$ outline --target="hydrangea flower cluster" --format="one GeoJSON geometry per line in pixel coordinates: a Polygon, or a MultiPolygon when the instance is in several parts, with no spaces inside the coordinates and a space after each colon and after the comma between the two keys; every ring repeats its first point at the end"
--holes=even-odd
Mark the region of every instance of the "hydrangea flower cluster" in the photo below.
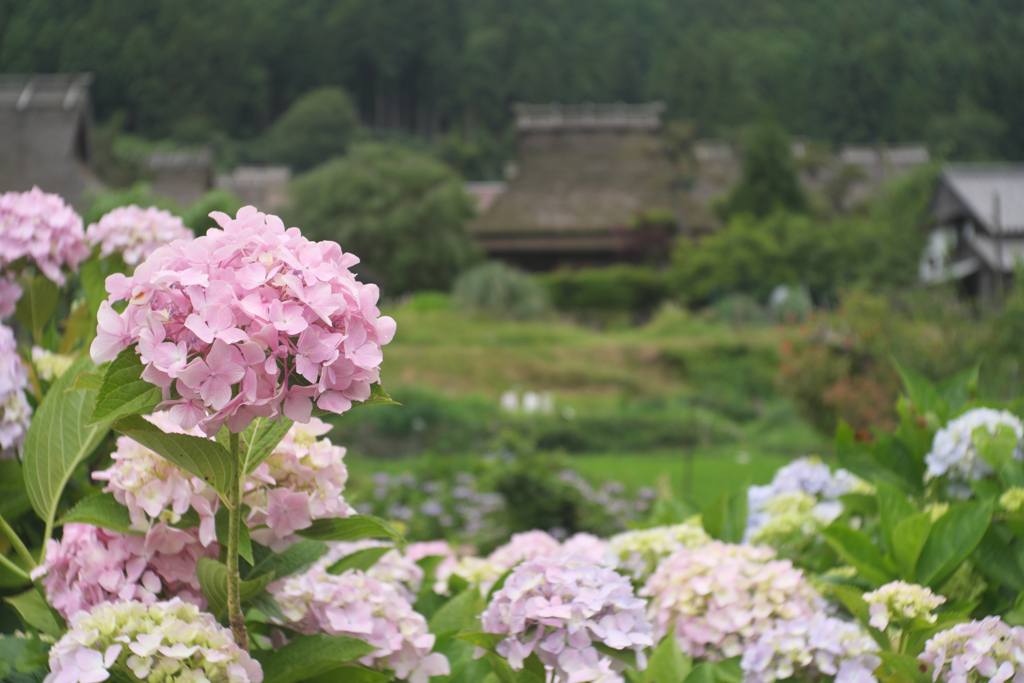
{"type": "Polygon", "coordinates": [[[18,355],[16,341],[12,330],[0,323],[0,459],[13,459],[18,457],[31,421],[32,410],[25,395],[25,389],[28,385],[28,371],[18,355]]]}
{"type": "Polygon", "coordinates": [[[143,209],[133,204],[128,206],[118,207],[101,217],[99,221],[88,226],[85,236],[91,247],[100,246],[100,257],[105,258],[116,252],[121,253],[125,263],[133,267],[147,258],[160,247],[179,239],[192,240],[194,235],[192,230],[184,226],[182,219],[165,210],[161,210],[154,206],[143,209]]]}
{"type": "Polygon", "coordinates": [[[780,621],[745,650],[740,663],[745,683],[771,683],[789,678],[799,671],[801,680],[814,680],[824,677],[834,677],[835,683],[877,683],[873,673],[882,661],[875,653],[879,646],[855,623],[845,622],[836,618],[819,615],[808,619],[780,621]]]}
{"type": "Polygon", "coordinates": [[[937,682],[940,677],[947,683],[978,683],[986,678],[990,683],[1003,683],[1011,678],[1016,682],[1020,679],[1024,670],[1024,627],[1010,627],[997,616],[989,616],[981,620],[958,624],[937,634],[927,641],[924,651],[917,657],[934,668],[933,681],[937,682]]]}
{"type": "Polygon", "coordinates": [[[902,622],[921,618],[934,623],[937,617],[931,613],[937,607],[946,602],[946,597],[934,594],[929,588],[914,584],[910,584],[903,581],[895,581],[884,585],[872,592],[864,594],[863,599],[869,604],[870,626],[884,631],[892,621],[902,622]]]}
{"type": "MultiPolygon", "coordinates": [[[[423,583],[424,575],[423,569],[407,556],[397,549],[391,549],[379,558],[365,573],[371,578],[394,587],[404,599],[411,603],[415,602],[423,583]]],[[[329,551],[317,561],[317,565],[325,569],[329,568],[340,560],[362,550],[373,548],[391,547],[390,543],[374,540],[364,540],[353,542],[329,542],[329,551]]]]}
{"type": "Polygon", "coordinates": [[[584,532],[579,532],[564,541],[561,545],[561,552],[565,554],[585,557],[595,562],[614,566],[615,562],[609,548],[609,542],[594,535],[584,532]]]}
{"type": "Polygon", "coordinates": [[[636,597],[630,581],[625,577],[584,557],[563,554],[553,557],[540,557],[518,564],[481,616],[483,631],[508,635],[496,647],[497,653],[506,658],[514,670],[522,669],[525,659],[535,653],[546,666],[551,667],[556,681],[588,681],[594,678],[578,676],[585,670],[599,670],[603,657],[594,646],[595,641],[616,650],[630,649],[635,652],[639,669],[645,668],[644,647],[653,645],[652,628],[645,614],[645,601],[636,597]]]}
{"type": "MultiPolygon", "coordinates": [[[[327,438],[317,439],[331,428],[314,417],[307,425],[294,424],[272,453],[246,480],[243,493],[243,502],[252,508],[247,522],[250,526],[267,525],[250,532],[252,539],[281,551],[295,540],[294,531],[309,527],[313,519],[347,517],[353,512],[342,496],[348,474],[343,461],[347,449],[333,446],[327,438]]],[[[216,492],[203,481],[167,461],[157,454],[126,437],[118,437],[116,451],[110,455],[115,462],[110,468],[93,473],[93,479],[107,481],[104,492],[112,492],[116,500],[128,508],[133,529],[145,531],[158,521],[177,523],[190,507],[200,516],[199,538],[205,547],[215,539],[215,514],[220,504],[216,492]]],[[[156,413],[147,418],[167,433],[179,428],[163,413],[156,413]]],[[[191,433],[203,435],[194,428],[191,433]]]]}
{"type": "Polygon", "coordinates": [[[771,483],[763,486],[751,486],[748,490],[748,513],[745,541],[751,541],[758,530],[772,519],[775,514],[770,508],[773,500],[782,495],[802,493],[812,497],[816,503],[811,517],[824,521],[831,522],[843,512],[843,506],[837,499],[842,495],[857,492],[873,493],[872,487],[861,479],[843,469],[833,471],[817,457],[802,457],[791,462],[776,472],[771,483]]]}
{"type": "Polygon", "coordinates": [[[34,346],[31,352],[33,365],[39,378],[46,381],[51,382],[60,377],[74,363],[75,359],[73,356],[54,353],[41,347],[34,346]]]}
{"type": "Polygon", "coordinates": [[[138,680],[155,683],[262,683],[263,674],[260,664],[235,644],[231,631],[219,625],[211,614],[201,612],[196,606],[176,599],[147,605],[137,601],[122,601],[97,605],[89,611],[81,611],[71,616],[68,632],[50,649],[50,672],[43,683],[98,683],[109,678],[111,669],[120,672],[123,680],[130,670],[138,680]]]}
{"type": "Polygon", "coordinates": [[[339,575],[328,574],[321,566],[314,566],[308,571],[271,584],[270,588],[288,621],[289,627],[306,634],[321,633],[351,636],[362,640],[379,649],[359,661],[366,666],[392,669],[397,678],[414,683],[427,683],[430,676],[448,675],[450,671],[448,660],[442,653],[431,653],[436,637],[428,631],[426,619],[416,612],[393,586],[383,583],[357,570],[349,570],[339,575]]]}
{"type": "Polygon", "coordinates": [[[0,271],[0,319],[6,318],[15,312],[17,303],[23,293],[23,289],[13,278],[13,273],[9,273],[5,274],[0,271]]]}
{"type": "Polygon", "coordinates": [[[35,264],[46,277],[62,287],[66,283],[62,268],[66,266],[77,272],[78,264],[89,257],[91,251],[85,240],[82,219],[59,195],[42,192],[37,186],[28,192],[8,192],[0,195],[0,269],[24,258],[35,264]]]}
{"type": "Polygon", "coordinates": [[[204,549],[194,531],[172,528],[161,522],[143,536],[125,535],[86,524],[70,523],[65,526],[61,541],[49,540],[46,545],[45,562],[33,572],[33,580],[40,577],[50,603],[64,618],[102,603],[120,600],[136,600],[150,605],[160,598],[178,597],[205,610],[206,602],[199,583],[196,568],[199,557],[217,558],[220,547],[214,544],[204,549]]]}
{"type": "Polygon", "coordinates": [[[973,439],[974,430],[983,427],[993,436],[1001,425],[1010,427],[1017,436],[1018,444],[1013,456],[1019,460],[1024,452],[1024,423],[1010,412],[986,408],[975,408],[951,420],[935,434],[930,452],[925,457],[926,466],[925,481],[946,475],[956,484],[979,480],[992,472],[992,468],[979,454],[973,439]]]}
{"type": "Polygon", "coordinates": [[[286,229],[278,217],[261,213],[251,206],[240,209],[235,220],[218,211],[210,214],[221,227],[191,241],[180,240],[158,249],[128,277],[116,273],[106,279],[109,298],[99,306],[98,331],[90,352],[97,363],[111,360],[135,341],[145,369],[142,378],[164,388],[172,420],[185,430],[198,425],[208,434],[216,434],[226,422],[231,432],[242,432],[255,417],[274,418],[282,414],[300,423],[308,423],[313,406],[340,414],[371,395],[371,384],[378,382],[383,345],[391,341],[395,331],[395,320],[378,314],[378,287],[359,283],[350,269],[359,259],[343,252],[335,242],[309,242],[297,228],[286,229]],[[119,315],[110,304],[121,299],[129,303],[119,315]]]}
{"type": "Polygon", "coordinates": [[[766,520],[759,526],[750,531],[746,540],[752,544],[767,545],[777,548],[799,530],[804,538],[814,534],[820,525],[826,526],[842,513],[843,507],[840,502],[827,502],[819,503],[816,498],[804,492],[781,493],[768,500],[762,508],[762,513],[766,515],[766,520]]]}
{"type": "Polygon", "coordinates": [[[608,543],[608,549],[617,562],[617,568],[637,581],[642,581],[650,575],[664,558],[683,548],[695,548],[709,543],[712,539],[701,527],[685,523],[676,525],[656,527],[625,532],[613,536],[608,543]]]}
{"type": "Polygon", "coordinates": [[[772,549],[714,541],[700,548],[679,550],[661,563],[640,591],[640,595],[651,598],[649,613],[653,621],[655,639],[663,638],[673,627],[683,653],[711,661],[718,661],[742,654],[747,647],[783,620],[808,619],[825,607],[825,603],[803,576],[788,560],[775,560],[772,549]]]}
{"type": "Polygon", "coordinates": [[[556,555],[562,552],[562,545],[546,531],[533,530],[526,532],[513,534],[509,542],[497,548],[486,558],[471,556],[461,558],[458,562],[445,566],[439,566],[435,573],[439,581],[434,590],[442,595],[448,593],[448,580],[453,575],[463,579],[470,585],[479,587],[481,592],[486,595],[497,580],[506,572],[521,562],[539,557],[556,555]]]}

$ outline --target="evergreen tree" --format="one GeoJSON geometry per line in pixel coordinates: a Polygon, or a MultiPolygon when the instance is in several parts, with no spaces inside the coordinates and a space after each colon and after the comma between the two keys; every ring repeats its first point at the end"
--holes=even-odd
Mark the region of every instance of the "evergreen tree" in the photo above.
{"type": "Polygon", "coordinates": [[[804,212],[807,208],[807,198],[799,183],[790,148],[790,138],[779,125],[768,123],[754,125],[749,132],[744,146],[743,169],[741,180],[728,197],[721,209],[725,216],[746,213],[762,219],[779,209],[795,212],[804,212]]]}

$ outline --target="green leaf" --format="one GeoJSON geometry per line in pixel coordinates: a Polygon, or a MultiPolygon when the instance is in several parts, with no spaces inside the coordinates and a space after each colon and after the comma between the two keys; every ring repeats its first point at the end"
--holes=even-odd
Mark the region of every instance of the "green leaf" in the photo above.
{"type": "Polygon", "coordinates": [[[484,632],[474,631],[465,631],[456,634],[452,637],[463,640],[483,649],[493,652],[498,643],[507,638],[507,635],[484,632]]]}
{"type": "Polygon", "coordinates": [[[37,633],[31,633],[24,641],[24,645],[19,651],[15,660],[15,670],[22,674],[39,673],[39,677],[44,677],[48,669],[48,657],[50,645],[43,642],[37,633]]]}
{"type": "Polygon", "coordinates": [[[429,620],[429,629],[431,633],[438,635],[467,630],[473,627],[479,614],[485,609],[486,605],[477,588],[472,588],[459,594],[445,603],[429,620]]]}
{"type": "Polygon", "coordinates": [[[59,302],[60,294],[58,286],[47,277],[41,274],[33,277],[25,276],[18,280],[23,290],[23,294],[17,303],[14,316],[25,328],[32,332],[35,343],[41,346],[44,331],[59,302]]]}
{"type": "Polygon", "coordinates": [[[989,527],[974,551],[974,567],[985,575],[998,581],[1004,586],[1016,593],[1024,592],[1024,570],[1017,555],[1012,551],[1010,545],[1013,540],[1012,536],[1004,528],[1002,535],[997,525],[993,525],[989,527]]]}
{"type": "Polygon", "coordinates": [[[104,374],[97,372],[83,371],[76,376],[72,386],[68,390],[77,390],[98,391],[102,388],[104,374]]]}
{"type": "Polygon", "coordinates": [[[46,603],[39,591],[34,588],[16,596],[4,598],[4,601],[13,606],[28,625],[45,634],[58,638],[63,634],[66,626],[58,621],[59,617],[46,603]]]}
{"type": "Polygon", "coordinates": [[[215,441],[191,435],[175,433],[171,434],[165,433],[155,425],[139,415],[129,415],[120,419],[113,425],[114,429],[153,451],[179,467],[201,478],[217,492],[226,495],[230,487],[232,466],[231,457],[228,451],[215,441]]]}
{"type": "Polygon", "coordinates": [[[894,548],[893,532],[898,524],[905,519],[915,514],[916,510],[909,501],[906,493],[892,484],[879,481],[877,485],[877,494],[881,525],[887,548],[891,554],[894,548]]]}
{"type": "Polygon", "coordinates": [[[715,539],[736,543],[741,541],[746,527],[747,507],[747,499],[746,486],[741,492],[734,493],[724,490],[702,510],[702,521],[705,531],[715,539]]]}
{"type": "Polygon", "coordinates": [[[486,598],[487,602],[490,602],[496,592],[502,589],[506,581],[516,567],[512,567],[504,572],[491,587],[486,598]]]}
{"type": "Polygon", "coordinates": [[[249,602],[250,607],[257,609],[267,616],[278,620],[282,623],[286,623],[287,619],[275,598],[268,592],[262,592],[250,599],[249,602]]]}
{"type": "Polygon", "coordinates": [[[891,676],[885,676],[885,680],[891,681],[891,683],[931,683],[931,677],[927,672],[927,666],[920,660],[908,654],[891,652],[881,652],[877,654],[882,658],[885,667],[891,668],[896,674],[895,679],[891,676]]]}
{"type": "Polygon", "coordinates": [[[992,510],[989,505],[979,504],[955,505],[934,523],[920,555],[916,569],[917,583],[934,588],[968,557],[982,539],[991,520],[992,510]]]}
{"type": "Polygon", "coordinates": [[[16,459],[0,461],[0,516],[8,520],[14,520],[32,508],[26,488],[22,464],[16,459]]]}
{"type": "Polygon", "coordinates": [[[910,582],[916,582],[916,568],[920,555],[929,535],[932,526],[931,515],[927,511],[907,517],[899,522],[893,532],[892,538],[891,553],[906,580],[910,582]]]}
{"type": "Polygon", "coordinates": [[[739,669],[738,663],[734,660],[726,660],[718,663],[703,662],[694,667],[686,679],[686,683],[740,683],[742,679],[742,673],[739,669]]]}
{"type": "Polygon", "coordinates": [[[688,677],[693,668],[692,659],[682,652],[676,639],[673,628],[660,642],[651,655],[646,670],[640,673],[637,677],[641,683],[680,683],[688,677]]]}
{"type": "Polygon", "coordinates": [[[28,497],[37,513],[46,523],[48,532],[52,527],[64,488],[76,468],[87,459],[107,434],[107,427],[98,425],[90,427],[82,426],[92,411],[97,394],[91,391],[65,392],[78,374],[95,368],[93,362],[87,356],[75,362],[53,385],[34,415],[26,437],[24,448],[23,473],[28,497]]]}
{"type": "Polygon", "coordinates": [[[320,541],[305,540],[293,544],[281,553],[275,553],[264,546],[257,544],[252,545],[253,555],[255,559],[252,568],[243,572],[242,579],[250,580],[269,573],[273,573],[277,579],[283,578],[313,563],[328,551],[328,547],[320,541]]]}
{"type": "Polygon", "coordinates": [[[914,408],[919,414],[924,415],[930,412],[935,413],[942,423],[947,417],[948,405],[933,385],[923,376],[900,365],[896,360],[892,361],[903,382],[906,393],[914,408]]]}
{"type": "Polygon", "coordinates": [[[310,527],[295,532],[305,538],[323,541],[352,541],[370,538],[389,538],[399,542],[404,542],[402,535],[382,519],[367,515],[355,515],[348,518],[319,519],[314,521],[310,527]]]}
{"type": "Polygon", "coordinates": [[[839,520],[821,531],[829,544],[845,562],[856,568],[860,576],[875,585],[881,585],[890,581],[895,578],[887,566],[881,554],[866,534],[850,528],[839,520]]]}
{"type": "Polygon", "coordinates": [[[981,456],[997,471],[1003,469],[1004,465],[1013,462],[1015,452],[1018,445],[1018,440],[1013,428],[1007,425],[999,425],[995,434],[990,434],[986,426],[981,426],[975,429],[972,434],[972,440],[981,456]]]}
{"type": "MultiPolygon", "coordinates": [[[[200,585],[207,600],[209,607],[208,611],[219,618],[227,611],[227,582],[228,574],[227,567],[223,564],[210,558],[199,558],[197,565],[197,572],[200,585]]],[[[274,573],[268,573],[254,580],[240,582],[240,601],[244,603],[260,594],[274,579],[274,573]]]]}
{"type": "MultiPolygon", "coordinates": [[[[391,398],[383,388],[380,383],[371,384],[371,393],[370,397],[363,401],[355,401],[351,404],[353,408],[357,407],[382,404],[402,405],[391,398]]],[[[311,413],[313,417],[320,417],[336,414],[315,406],[311,413]]]]}
{"type": "Polygon", "coordinates": [[[636,654],[634,650],[630,649],[618,649],[612,648],[599,641],[594,641],[592,644],[597,650],[612,658],[624,663],[635,671],[637,669],[636,654]]]}
{"type": "Polygon", "coordinates": [[[245,474],[250,474],[265,460],[284,437],[293,424],[291,420],[283,417],[279,420],[256,417],[247,429],[240,434],[241,460],[242,469],[245,474]]]}
{"type": "Polygon", "coordinates": [[[55,525],[59,526],[69,523],[84,523],[124,534],[137,535],[144,535],[144,532],[132,528],[128,508],[117,502],[112,493],[100,493],[88,497],[82,500],[59,520],[55,525]]]}
{"type": "Polygon", "coordinates": [[[393,549],[392,545],[383,547],[368,548],[354,552],[346,556],[327,568],[327,572],[331,574],[340,574],[349,569],[356,569],[364,571],[369,569],[385,554],[393,549]]]}
{"type": "Polygon", "coordinates": [[[89,424],[108,424],[126,416],[148,413],[162,400],[162,393],[160,388],[142,379],[141,376],[144,366],[137,352],[137,345],[133,344],[121,352],[108,366],[99,393],[89,424]]]}
{"type": "Polygon", "coordinates": [[[255,651],[252,656],[259,661],[263,669],[264,683],[293,683],[321,675],[347,664],[375,651],[374,647],[362,641],[346,636],[317,634],[297,637],[278,651],[255,651]]]}
{"type": "Polygon", "coordinates": [[[305,679],[305,683],[385,683],[393,679],[390,676],[364,666],[347,664],[325,673],[305,679]]]}
{"type": "MultiPolygon", "coordinates": [[[[222,505],[217,511],[215,515],[215,531],[218,542],[223,545],[227,545],[229,534],[229,523],[230,511],[222,505]]],[[[254,560],[248,526],[243,522],[240,526],[238,553],[243,558],[251,565],[255,564],[254,560]]],[[[243,513],[242,518],[244,519],[248,510],[248,506],[243,505],[243,513]]]]}
{"type": "Polygon", "coordinates": [[[839,599],[850,612],[862,625],[883,650],[890,650],[892,646],[890,641],[885,634],[870,625],[870,607],[864,599],[860,591],[847,586],[831,585],[828,590],[839,599]]]}
{"type": "Polygon", "coordinates": [[[940,382],[937,387],[937,391],[949,407],[950,415],[956,415],[971,397],[976,394],[980,368],[980,362],[974,367],[956,374],[940,382]]]}

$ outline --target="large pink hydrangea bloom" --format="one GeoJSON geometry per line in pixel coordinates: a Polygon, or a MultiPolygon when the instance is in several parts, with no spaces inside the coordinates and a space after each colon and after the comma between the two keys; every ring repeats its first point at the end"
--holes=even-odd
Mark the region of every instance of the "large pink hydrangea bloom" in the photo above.
{"type": "Polygon", "coordinates": [[[79,263],[89,257],[91,251],[85,240],[82,218],[58,195],[45,193],[37,187],[28,192],[8,192],[0,195],[0,269],[24,258],[35,264],[46,277],[61,286],[65,284],[65,276],[61,269],[65,266],[76,271],[79,263]]]}
{"type": "Polygon", "coordinates": [[[154,206],[143,209],[133,204],[126,207],[119,207],[101,217],[98,223],[90,224],[86,232],[86,238],[92,246],[100,245],[100,257],[104,258],[116,252],[121,253],[125,263],[133,266],[147,258],[158,248],[179,239],[190,240],[194,237],[193,231],[184,226],[181,218],[154,206]]]}
{"type": "Polygon", "coordinates": [[[553,671],[555,681],[590,681],[599,677],[604,656],[593,644],[598,643],[616,650],[634,650],[640,670],[645,668],[644,648],[653,645],[652,627],[645,613],[645,601],[636,597],[629,579],[600,563],[583,556],[562,554],[554,557],[538,557],[517,565],[480,617],[483,631],[508,635],[495,647],[499,655],[506,657],[514,670],[522,669],[526,658],[534,654],[553,671]]]}
{"type": "Polygon", "coordinates": [[[680,549],[661,562],[639,593],[650,598],[649,614],[654,624],[654,637],[660,639],[673,629],[682,651],[690,656],[718,661],[743,654],[748,646],[783,620],[809,619],[825,608],[825,603],[799,570],[789,560],[776,560],[772,549],[714,542],[692,549],[680,549]]]}
{"type": "Polygon", "coordinates": [[[44,563],[33,572],[33,578],[40,578],[49,602],[66,619],[80,610],[87,610],[98,604],[123,600],[137,600],[147,605],[176,596],[205,610],[206,604],[198,579],[196,565],[200,557],[217,558],[219,550],[217,543],[204,548],[193,530],[174,529],[161,522],[143,536],[121,534],[86,524],[70,523],[64,526],[63,537],[59,542],[51,539],[47,543],[44,563]]]}
{"type": "Polygon", "coordinates": [[[272,418],[281,414],[300,423],[308,422],[314,402],[320,409],[341,414],[371,394],[371,384],[378,382],[382,346],[394,338],[395,321],[378,313],[378,287],[359,283],[349,268],[359,261],[332,242],[310,242],[295,228],[286,229],[278,217],[261,213],[251,206],[240,209],[235,220],[218,211],[211,214],[221,227],[191,241],[179,240],[157,250],[128,277],[113,274],[105,282],[111,297],[99,307],[98,333],[90,352],[97,363],[111,360],[135,341],[145,369],[142,377],[164,389],[171,418],[185,430],[198,425],[208,434],[217,433],[226,422],[232,432],[242,432],[256,416],[272,418]],[[129,302],[123,313],[117,313],[111,304],[121,299],[129,302]]]}

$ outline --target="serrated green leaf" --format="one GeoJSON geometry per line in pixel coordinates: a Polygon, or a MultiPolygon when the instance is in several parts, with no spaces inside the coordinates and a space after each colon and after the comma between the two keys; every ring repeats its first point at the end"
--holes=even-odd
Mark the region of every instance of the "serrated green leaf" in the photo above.
{"type": "MultiPolygon", "coordinates": [[[[881,652],[877,653],[883,661],[883,665],[891,668],[897,675],[897,680],[907,683],[931,683],[931,677],[927,672],[928,668],[925,663],[913,656],[907,654],[891,652],[881,652]]],[[[890,676],[885,680],[893,680],[890,676]]]]}
{"type": "Polygon", "coordinates": [[[916,569],[918,583],[934,588],[965,560],[980,542],[988,527],[992,516],[992,510],[989,505],[968,503],[954,506],[934,522],[920,555],[916,569]]]}
{"type": "Polygon", "coordinates": [[[82,426],[92,411],[98,393],[90,391],[65,392],[78,374],[95,367],[90,358],[86,357],[75,362],[52,386],[35,413],[25,439],[23,466],[24,481],[29,500],[37,513],[45,522],[48,538],[64,489],[74,470],[87,459],[107,434],[108,428],[102,425],[87,427],[82,426]]]}
{"type": "MultiPolygon", "coordinates": [[[[228,574],[227,567],[223,564],[210,558],[199,558],[197,565],[197,573],[200,584],[208,603],[208,611],[219,618],[227,611],[227,582],[228,574]]],[[[273,581],[274,573],[268,573],[254,580],[240,582],[240,601],[244,603],[260,594],[273,581]]]]}
{"type": "Polygon", "coordinates": [[[282,623],[286,623],[287,619],[276,600],[269,592],[262,592],[249,600],[250,607],[256,608],[268,617],[276,619],[282,623]]]}
{"type": "Polygon", "coordinates": [[[436,611],[430,619],[428,624],[430,632],[436,635],[455,632],[461,632],[473,628],[477,617],[487,607],[477,588],[472,588],[461,593],[449,600],[436,611]]]}
{"type": "Polygon", "coordinates": [[[297,637],[278,651],[257,651],[252,654],[260,663],[263,669],[264,683],[292,683],[315,677],[338,668],[375,651],[376,648],[362,641],[346,636],[335,636],[323,634],[317,634],[297,637]]]}
{"type": "Polygon", "coordinates": [[[67,391],[81,390],[92,391],[98,391],[102,388],[103,382],[103,373],[97,372],[84,371],[76,375],[72,385],[67,391]]]}
{"type": "Polygon", "coordinates": [[[511,668],[507,661],[493,652],[488,652],[485,658],[491,666],[492,671],[496,676],[499,683],[523,683],[517,680],[516,674],[511,668]]]}
{"type": "Polygon", "coordinates": [[[14,317],[27,329],[32,332],[35,343],[41,346],[44,331],[49,320],[55,311],[60,298],[60,294],[58,286],[44,275],[24,276],[18,280],[24,292],[17,302],[14,317]]]}
{"type": "Polygon", "coordinates": [[[887,482],[878,481],[877,486],[877,498],[881,524],[887,548],[891,554],[894,548],[893,533],[897,525],[903,520],[915,514],[916,510],[909,501],[906,492],[887,482]]]}
{"type": "Polygon", "coordinates": [[[1021,565],[1020,558],[1010,549],[1013,538],[1009,531],[994,524],[989,527],[976,548],[973,555],[975,568],[987,576],[996,580],[1016,593],[1024,592],[1024,569],[1021,565]]]}
{"type": "Polygon", "coordinates": [[[910,582],[916,582],[916,566],[932,526],[931,515],[927,512],[922,512],[910,516],[900,521],[893,530],[892,541],[892,554],[905,579],[910,582]]]}
{"type": "Polygon", "coordinates": [[[507,638],[507,635],[493,633],[474,631],[463,631],[454,635],[453,638],[465,641],[489,651],[493,652],[498,643],[507,638]]]}
{"type": "Polygon", "coordinates": [[[0,461],[0,515],[5,519],[12,520],[16,519],[32,508],[25,485],[25,481],[22,464],[16,459],[0,461]]]}
{"type": "Polygon", "coordinates": [[[282,417],[278,420],[256,417],[247,429],[240,434],[241,462],[242,469],[245,474],[250,474],[265,460],[284,437],[293,424],[291,420],[282,417]]]}
{"type": "Polygon", "coordinates": [[[326,569],[329,574],[340,574],[349,569],[354,569],[365,571],[369,569],[385,554],[394,548],[390,546],[384,547],[368,548],[354,552],[342,558],[326,569]]]}
{"type": "Polygon", "coordinates": [[[847,526],[840,520],[823,529],[822,533],[828,543],[844,561],[857,569],[859,576],[875,585],[881,585],[890,581],[895,578],[887,566],[880,552],[868,536],[847,526]]]}
{"type": "Polygon", "coordinates": [[[89,424],[109,424],[123,417],[151,412],[162,399],[161,389],[141,378],[144,366],[137,352],[137,345],[133,344],[122,351],[108,366],[96,402],[89,424]]]}
{"type": "Polygon", "coordinates": [[[902,366],[897,361],[893,360],[893,364],[897,370],[904,385],[905,391],[915,410],[922,416],[933,411],[939,418],[940,422],[944,422],[948,412],[948,405],[933,385],[922,375],[902,366]]]}
{"type": "Polygon", "coordinates": [[[59,617],[49,607],[37,589],[33,588],[16,596],[4,598],[4,600],[15,608],[27,624],[41,632],[51,636],[59,638],[65,630],[65,624],[58,621],[59,617]]]}
{"type": "Polygon", "coordinates": [[[88,497],[82,500],[59,520],[55,525],[59,526],[69,523],[84,523],[125,534],[136,535],[144,535],[143,531],[132,529],[128,508],[117,502],[112,493],[100,493],[88,497]]]}
{"type": "Polygon", "coordinates": [[[23,674],[37,673],[43,678],[48,670],[48,656],[50,644],[42,642],[38,634],[32,633],[24,641],[25,645],[20,649],[14,662],[15,670],[23,674]]]}
{"type": "Polygon", "coordinates": [[[618,649],[612,648],[599,641],[594,641],[592,644],[597,650],[612,658],[624,663],[635,671],[637,669],[636,654],[632,649],[618,649]]]}
{"type": "Polygon", "coordinates": [[[636,678],[642,683],[682,683],[689,675],[693,668],[692,659],[682,652],[675,636],[673,628],[660,642],[651,655],[646,670],[637,674],[636,678]]]}
{"type": "Polygon", "coordinates": [[[305,540],[293,544],[281,553],[275,553],[264,546],[254,543],[252,549],[255,561],[251,569],[245,570],[242,578],[248,580],[273,572],[278,579],[283,578],[313,563],[328,551],[328,547],[322,542],[310,540],[305,540]]]}
{"type": "MultiPolygon", "coordinates": [[[[230,511],[222,505],[217,511],[215,515],[215,531],[218,542],[226,546],[229,535],[229,523],[230,511]]],[[[242,523],[239,528],[239,539],[238,550],[239,556],[246,560],[250,565],[254,564],[253,554],[249,530],[246,524],[242,523]]],[[[248,506],[243,505],[242,519],[245,519],[249,510],[248,506]]]]}
{"type": "Polygon", "coordinates": [[[225,496],[230,488],[232,467],[231,454],[215,441],[191,435],[175,433],[171,434],[165,433],[152,423],[138,415],[127,415],[116,422],[112,427],[118,432],[127,436],[185,470],[199,477],[219,493],[225,496]]]}
{"type": "Polygon", "coordinates": [[[296,531],[296,534],[308,539],[324,541],[352,541],[370,538],[388,538],[404,543],[404,538],[384,520],[368,515],[355,515],[348,518],[319,519],[314,521],[310,527],[296,531]]]}

